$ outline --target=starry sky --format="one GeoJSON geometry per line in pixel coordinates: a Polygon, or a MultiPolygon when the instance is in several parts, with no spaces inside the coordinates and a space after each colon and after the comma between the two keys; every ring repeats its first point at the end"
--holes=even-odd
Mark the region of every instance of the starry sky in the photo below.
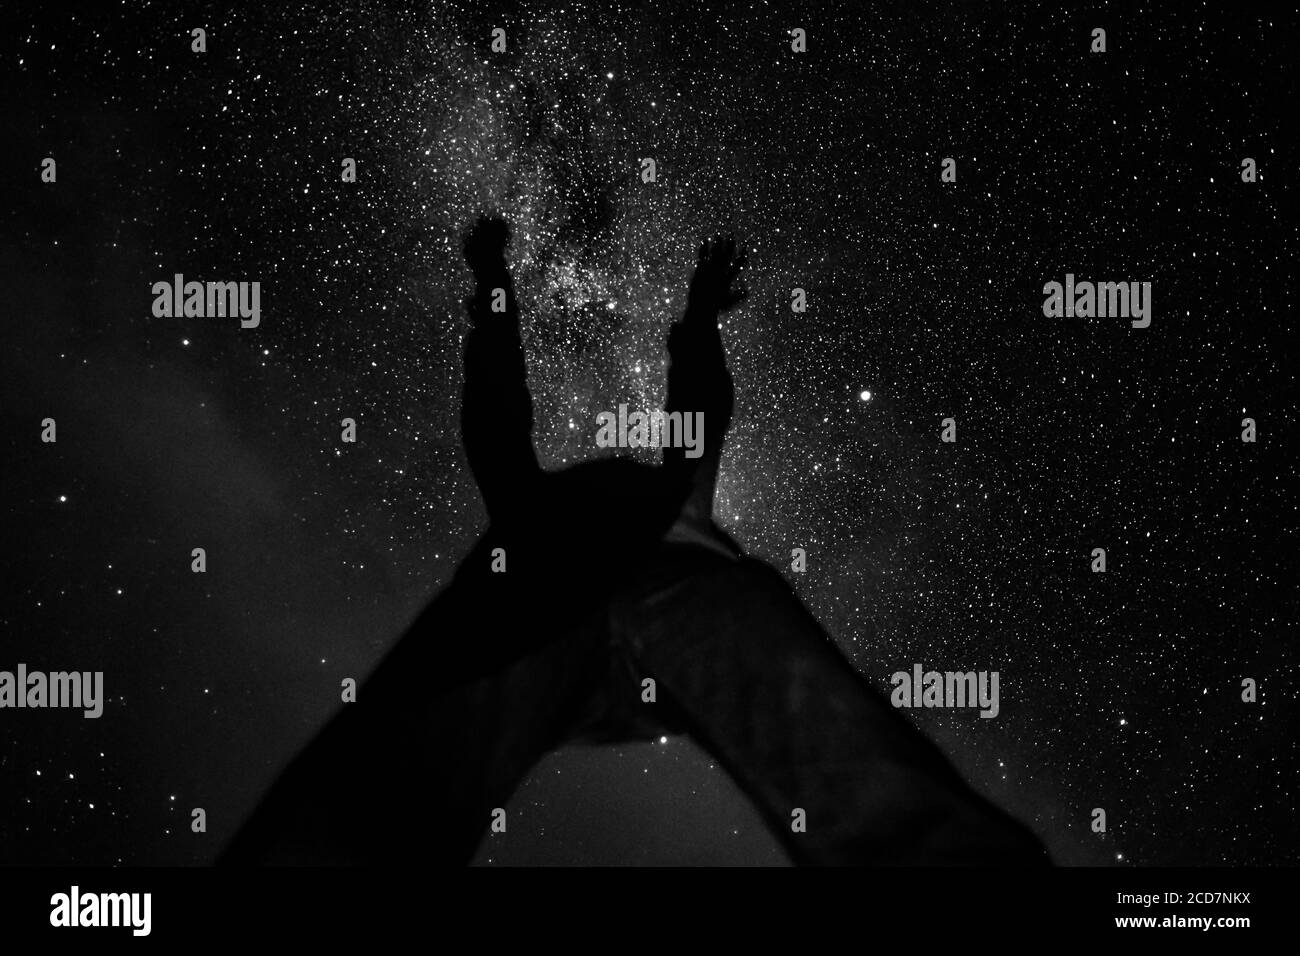
{"type": "MultiPolygon", "coordinates": [[[[663,405],[668,324],[680,315],[699,238],[733,231],[749,249],[748,300],[722,321],[738,402],[717,488],[716,517],[748,550],[780,567],[852,662],[884,692],[896,669],[999,670],[1002,713],[910,711],[977,788],[1032,826],[1060,863],[1104,865],[1295,863],[1295,533],[1295,361],[1284,326],[1295,306],[1286,268],[1297,248],[1283,121],[1295,99],[1294,18],[1200,4],[1099,3],[1046,12],[1035,5],[661,2],[353,2],[289,5],[115,3],[91,13],[19,9],[7,28],[2,272],[8,312],[3,358],[5,589],[2,668],[104,670],[108,701],[101,720],[52,711],[0,711],[0,862],[157,864],[210,862],[284,763],[337,708],[339,680],[367,673],[450,574],[487,522],[458,442],[465,225],[486,211],[508,218],[542,464],[551,469],[594,457],[597,411],[663,405]],[[237,319],[152,317],[150,285],[180,272],[193,279],[261,281],[261,326],[242,330],[237,319]],[[1044,317],[1042,285],[1076,278],[1153,282],[1153,323],[1044,317]],[[189,832],[191,807],[207,809],[209,833],[189,832]],[[191,548],[207,548],[208,572],[190,573],[191,548]],[[1244,416],[1260,423],[1257,444],[1239,440],[1244,416]],[[1107,809],[1108,833],[1089,831],[1092,808],[1107,809]],[[44,417],[57,419],[57,444],[39,442],[44,417]],[[1258,680],[1258,702],[1241,702],[1241,678],[1258,680]],[[1092,548],[1107,549],[1107,573],[1090,572],[1092,548]],[[789,571],[794,547],[808,550],[807,573],[789,571]],[[944,417],[957,419],[958,442],[939,441],[944,417]],[[356,419],[358,442],[340,442],[342,418],[356,419]],[[1094,27],[1107,29],[1107,52],[1089,52],[1094,27]],[[1242,158],[1257,160],[1259,181],[1241,182],[1242,158]],[[39,180],[45,156],[57,159],[57,182],[39,180]],[[957,160],[957,182],[940,182],[943,158],[957,160]],[[656,160],[657,182],[641,181],[641,159],[656,160]],[[794,27],[807,30],[807,52],[791,51],[794,27]],[[194,27],[206,29],[206,53],[190,50],[194,27]],[[790,310],[794,287],[807,290],[807,311],[790,310]],[[342,159],[356,159],[357,182],[342,182],[342,159]],[[490,50],[493,28],[506,29],[507,51],[490,50]]],[[[568,747],[548,756],[514,797],[521,824],[479,862],[778,862],[780,853],[728,779],[686,738],[603,749],[568,747]]]]}

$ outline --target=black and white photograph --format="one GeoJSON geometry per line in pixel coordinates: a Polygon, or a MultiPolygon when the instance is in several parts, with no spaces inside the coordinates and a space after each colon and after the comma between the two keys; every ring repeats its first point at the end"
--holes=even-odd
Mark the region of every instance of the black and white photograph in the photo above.
{"type": "Polygon", "coordinates": [[[328,940],[351,923],[417,927],[424,892],[445,929],[491,897],[488,919],[509,925],[517,897],[574,926],[640,900],[664,929],[687,927],[684,910],[742,895],[776,927],[841,892],[876,942],[907,944],[890,920],[973,906],[1008,938],[1203,939],[1230,948],[1283,925],[1297,842],[1297,408],[1294,270],[1297,9],[1276,4],[609,0],[120,0],[18,3],[4,7],[3,77],[3,624],[0,647],[0,922],[18,938],[178,942],[260,932],[230,908],[280,891],[300,901],[294,928],[328,940]],[[379,914],[390,890],[412,902],[379,914]]]}

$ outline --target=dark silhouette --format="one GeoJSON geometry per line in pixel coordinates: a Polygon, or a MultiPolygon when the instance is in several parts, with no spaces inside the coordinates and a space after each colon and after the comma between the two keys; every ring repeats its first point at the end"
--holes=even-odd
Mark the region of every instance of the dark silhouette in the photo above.
{"type": "Polygon", "coordinates": [[[712,520],[713,490],[734,395],[716,320],[745,296],[736,283],[744,261],[729,238],[702,245],[685,314],[670,332],[667,411],[704,412],[703,454],[689,459],[682,448],[665,448],[659,467],[610,458],[551,473],[541,471],[531,442],[532,414],[514,292],[503,254],[510,238],[504,221],[485,218],[468,233],[464,251],[476,281],[466,345],[462,429],[467,456],[491,522],[448,586],[422,613],[357,695],[290,766],[223,857],[227,863],[466,863],[491,820],[536,760],[569,739],[623,739],[687,731],[738,781],[795,862],[834,864],[1038,864],[1048,860],[1033,834],[970,789],[940,753],[861,678],[774,569],[748,557],[712,520]],[[656,680],[657,702],[642,702],[644,678],[656,680]],[[792,832],[793,809],[806,812],[806,832],[792,832]],[[505,549],[506,573],[491,570],[497,548],[505,549]],[[490,311],[495,290],[504,290],[505,313],[490,311]]]}

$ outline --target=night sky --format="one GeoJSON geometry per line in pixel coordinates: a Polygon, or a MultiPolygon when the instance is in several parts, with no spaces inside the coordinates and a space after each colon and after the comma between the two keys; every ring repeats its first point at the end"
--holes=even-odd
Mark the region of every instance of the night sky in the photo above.
{"type": "MultiPolygon", "coordinates": [[[[1295,864],[1296,417],[1293,272],[1294,20],[1211,4],[1095,4],[1061,12],[972,4],[444,3],[257,5],[115,3],[84,15],[23,7],[6,16],[3,226],[4,601],[0,669],[103,670],[108,700],[98,721],[67,711],[0,710],[0,863],[209,863],[286,762],[338,706],[341,679],[364,676],[453,571],[487,521],[458,441],[464,301],[470,286],[459,237],[480,212],[507,217],[543,467],[594,458],[597,411],[663,405],[668,324],[681,315],[699,238],[728,230],[749,247],[748,300],[722,322],[738,403],[720,474],[715,515],[748,551],[782,569],[838,644],[883,693],[894,670],[999,670],[1002,712],[909,711],[978,789],[1033,827],[1061,864],[1295,864]],[[154,318],[151,285],[173,277],[261,283],[261,326],[243,330],[237,318],[154,318]],[[1152,326],[1136,330],[1123,318],[1045,318],[1042,286],[1076,279],[1152,282],[1152,326]],[[190,832],[192,807],[207,809],[208,833],[190,832]],[[1092,808],[1107,809],[1108,833],[1090,832],[1092,808]],[[190,572],[192,548],[207,549],[207,573],[190,572]],[[789,570],[794,547],[808,550],[807,573],[789,570]],[[40,442],[43,418],[57,420],[57,444],[40,442]],[[1094,547],[1107,549],[1107,573],[1089,570],[1094,547]],[[340,442],[342,418],[357,421],[357,443],[340,442]],[[943,418],[957,419],[957,442],[939,441],[943,418]],[[507,52],[489,50],[494,26],[507,30],[507,52]],[[1258,421],[1258,442],[1241,441],[1243,417],[1258,421]],[[1106,29],[1107,52],[1090,53],[1093,28],[1106,29]],[[957,182],[940,182],[943,158],[957,160],[957,182]],[[807,290],[807,312],[791,311],[792,288],[807,290]],[[57,160],[57,182],[41,182],[43,158],[57,160]],[[1242,182],[1243,158],[1257,161],[1258,182],[1242,182]],[[807,52],[791,51],[794,27],[807,30],[807,52]],[[343,158],[357,160],[357,182],[342,182],[343,158]],[[1241,701],[1245,677],[1258,681],[1258,701],[1241,701]],[[206,29],[206,53],[191,52],[194,27],[206,29]]],[[[511,831],[479,853],[494,862],[778,862],[781,853],[727,777],[686,738],[599,749],[571,746],[547,757],[514,797],[511,831]]],[[[536,613],[563,613],[583,600],[576,589],[536,613]]],[[[393,794],[394,812],[418,813],[418,795],[393,794]]]]}

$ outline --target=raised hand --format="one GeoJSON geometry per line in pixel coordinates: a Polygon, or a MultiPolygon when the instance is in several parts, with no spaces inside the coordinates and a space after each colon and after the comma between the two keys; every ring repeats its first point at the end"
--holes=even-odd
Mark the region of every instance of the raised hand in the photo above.
{"type": "Polygon", "coordinates": [[[496,520],[531,501],[532,487],[540,471],[531,438],[533,414],[519,324],[519,311],[505,258],[511,232],[506,222],[498,217],[479,217],[464,238],[464,256],[475,278],[476,288],[466,303],[472,326],[465,341],[464,368],[464,394],[461,411],[462,438],[467,458],[491,519],[496,520]],[[504,291],[504,310],[494,309],[497,288],[504,291]]]}
{"type": "Polygon", "coordinates": [[[746,298],[747,292],[737,280],[746,260],[745,251],[738,252],[734,238],[728,236],[707,240],[701,244],[696,268],[689,287],[688,312],[714,314],[731,309],[746,298]]]}

